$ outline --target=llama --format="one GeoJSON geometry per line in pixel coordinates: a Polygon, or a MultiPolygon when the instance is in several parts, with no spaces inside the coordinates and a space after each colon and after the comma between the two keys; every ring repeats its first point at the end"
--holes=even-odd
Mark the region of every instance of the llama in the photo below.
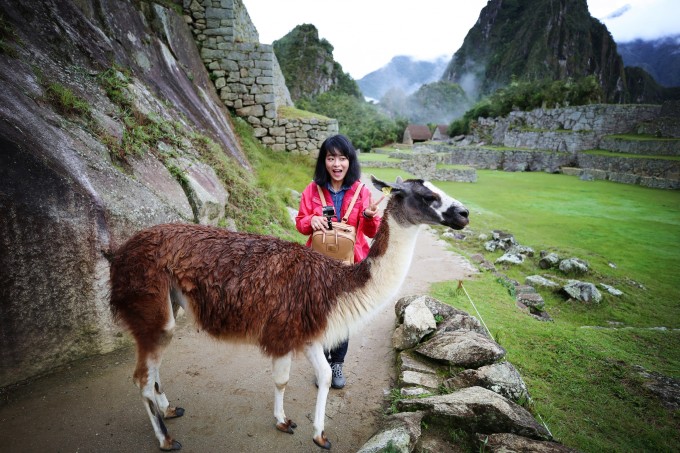
{"type": "Polygon", "coordinates": [[[219,340],[255,344],[272,359],[275,388],[274,413],[277,430],[293,434],[297,425],[284,414],[283,397],[289,377],[293,353],[302,351],[314,369],[318,386],[313,425],[313,440],[319,447],[330,449],[331,445],[324,432],[325,407],[331,381],[331,369],[322,351],[343,341],[385,303],[394,300],[408,271],[420,226],[424,224],[439,224],[462,230],[468,223],[468,209],[428,182],[397,178],[396,183],[386,183],[370,176],[375,187],[391,194],[383,219],[367,258],[358,264],[348,265],[320,254],[307,247],[275,238],[192,224],[169,224],[155,226],[137,233],[116,251],[111,264],[111,308],[114,315],[130,331],[136,342],[137,361],[133,379],[141,391],[143,401],[161,450],[178,450],[182,445],[167,432],[163,419],[182,416],[185,409],[170,406],[161,384],[159,370],[163,351],[171,339],[179,306],[192,316],[198,328],[219,340]]]}

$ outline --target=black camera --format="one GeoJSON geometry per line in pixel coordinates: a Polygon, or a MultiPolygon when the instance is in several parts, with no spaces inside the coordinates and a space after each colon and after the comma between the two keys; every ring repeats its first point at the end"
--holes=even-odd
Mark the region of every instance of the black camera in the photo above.
{"type": "Polygon", "coordinates": [[[324,206],[323,209],[323,216],[326,217],[328,224],[328,229],[332,229],[332,224],[331,220],[335,215],[335,210],[333,206],[324,206]]]}

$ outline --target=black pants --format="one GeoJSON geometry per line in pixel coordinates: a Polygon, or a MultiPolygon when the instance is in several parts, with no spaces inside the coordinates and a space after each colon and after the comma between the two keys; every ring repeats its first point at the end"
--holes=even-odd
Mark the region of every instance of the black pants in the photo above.
{"type": "Polygon", "coordinates": [[[325,355],[327,359],[331,363],[344,363],[344,359],[348,349],[348,340],[346,340],[333,349],[329,351],[324,351],[325,355]]]}

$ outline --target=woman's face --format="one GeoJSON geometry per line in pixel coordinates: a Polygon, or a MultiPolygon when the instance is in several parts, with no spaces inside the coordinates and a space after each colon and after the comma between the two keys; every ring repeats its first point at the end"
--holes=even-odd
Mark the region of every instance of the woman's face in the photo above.
{"type": "Polygon", "coordinates": [[[326,168],[331,178],[334,182],[342,184],[348,171],[349,165],[349,159],[345,156],[337,152],[333,155],[330,151],[326,156],[325,162],[326,168]]]}

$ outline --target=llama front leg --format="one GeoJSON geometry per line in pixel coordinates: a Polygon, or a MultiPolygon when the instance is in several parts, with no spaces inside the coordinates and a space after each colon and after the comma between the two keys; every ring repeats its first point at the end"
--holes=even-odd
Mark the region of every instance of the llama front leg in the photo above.
{"type": "Polygon", "coordinates": [[[320,343],[310,343],[305,348],[305,355],[312,365],[314,369],[317,381],[318,388],[313,427],[314,427],[314,433],[313,440],[320,448],[331,449],[331,444],[326,437],[324,430],[326,401],[331,383],[332,374],[330,366],[324,354],[323,348],[320,343]]]}
{"type": "Polygon", "coordinates": [[[275,385],[275,394],[274,415],[277,421],[276,428],[281,431],[286,432],[290,434],[294,434],[294,428],[298,427],[294,422],[286,417],[283,408],[283,401],[285,388],[289,380],[292,358],[292,353],[289,353],[282,357],[272,359],[273,369],[273,377],[275,385]]]}

